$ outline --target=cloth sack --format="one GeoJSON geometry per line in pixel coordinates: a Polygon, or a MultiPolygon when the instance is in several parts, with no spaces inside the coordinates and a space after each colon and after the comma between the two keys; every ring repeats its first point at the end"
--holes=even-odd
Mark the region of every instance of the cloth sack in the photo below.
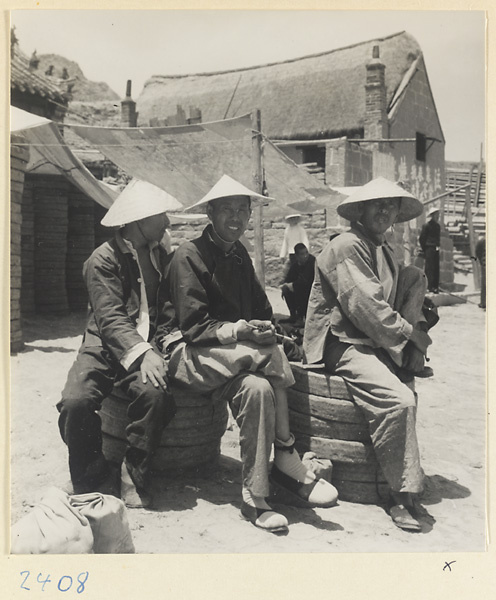
{"type": "Polygon", "coordinates": [[[60,489],[53,487],[44,491],[40,500],[27,515],[22,518],[11,528],[11,554],[79,554],[92,552],[94,538],[90,524],[86,516],[82,515],[77,508],[72,506],[68,495],[60,489]]]}
{"type": "Polygon", "coordinates": [[[71,506],[77,509],[81,515],[88,520],[92,530],[94,539],[93,552],[98,554],[111,553],[135,553],[135,550],[129,526],[126,509],[123,501],[114,496],[94,492],[85,494],[73,495],[70,499],[71,506]]]}

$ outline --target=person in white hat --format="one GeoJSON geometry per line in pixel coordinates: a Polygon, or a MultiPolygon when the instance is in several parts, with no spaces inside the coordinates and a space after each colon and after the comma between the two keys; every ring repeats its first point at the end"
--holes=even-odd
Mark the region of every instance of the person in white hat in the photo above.
{"type": "Polygon", "coordinates": [[[286,215],[285,219],[287,223],[284,233],[283,241],[280,252],[280,258],[285,259],[289,257],[290,264],[293,264],[295,260],[295,246],[299,243],[303,243],[307,249],[310,249],[308,237],[304,228],[301,224],[302,215],[298,213],[286,215]]]}
{"type": "Polygon", "coordinates": [[[423,488],[423,477],[415,428],[416,400],[413,392],[405,383],[411,384],[415,375],[422,372],[427,347],[431,343],[422,309],[426,288],[426,279],[423,271],[412,266],[399,267],[392,250],[385,240],[385,233],[394,223],[407,221],[420,216],[424,208],[420,201],[400,186],[382,177],[363,186],[337,207],[338,214],[351,222],[351,229],[333,238],[317,258],[316,274],[309,301],[303,344],[306,361],[311,364],[324,362],[327,370],[343,378],[354,401],[366,417],[375,454],[391,490],[390,515],[397,526],[410,531],[421,529],[414,501],[423,488]]]}
{"type": "Polygon", "coordinates": [[[220,395],[228,401],[239,426],[242,469],[242,516],[258,527],[274,533],[288,530],[287,518],[272,509],[266,500],[269,495],[269,461],[273,444],[275,448],[274,466],[270,474],[274,485],[283,488],[288,500],[302,506],[330,506],[336,503],[337,493],[333,485],[318,478],[303,464],[294,448],[294,436],[290,433],[286,389],[295,382],[283,348],[276,343],[275,329],[271,322],[272,310],[265,292],[256,277],[250,256],[239,240],[248,226],[252,205],[269,199],[252,191],[225,174],[212,189],[190,209],[205,208],[210,222],[199,238],[183,244],[176,250],[168,272],[170,294],[183,340],[178,343],[172,352],[169,364],[170,378],[195,389],[220,395]]]}
{"type": "Polygon", "coordinates": [[[440,210],[435,207],[430,209],[426,216],[428,220],[422,227],[419,237],[419,242],[425,258],[425,266],[424,268],[428,283],[428,290],[434,293],[439,293],[440,257],[441,229],[439,222],[440,210]]]}
{"type": "Polygon", "coordinates": [[[168,297],[163,286],[163,272],[168,259],[166,252],[159,243],[169,222],[166,211],[181,206],[176,200],[158,188],[145,182],[133,180],[118,197],[102,220],[102,225],[118,228],[113,238],[98,247],[84,264],[83,273],[89,298],[90,309],[83,341],[58,404],[60,433],[68,447],[72,492],[77,493],[100,491],[120,496],[128,507],[147,507],[152,502],[146,491],[146,478],[151,457],[159,443],[163,428],[175,415],[175,403],[167,387],[166,364],[155,344],[154,336],[161,307],[168,297]],[[126,431],[128,441],[125,458],[119,472],[112,468],[102,453],[101,421],[97,413],[105,397],[110,394],[116,381],[131,400],[128,410],[130,421],[126,431]]]}

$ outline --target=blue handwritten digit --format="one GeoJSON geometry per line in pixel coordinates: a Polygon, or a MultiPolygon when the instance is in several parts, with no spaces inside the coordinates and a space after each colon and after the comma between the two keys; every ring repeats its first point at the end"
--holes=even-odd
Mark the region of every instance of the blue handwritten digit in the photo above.
{"type": "Polygon", "coordinates": [[[25,587],[24,585],[26,582],[30,574],[30,571],[24,571],[20,572],[20,574],[21,576],[25,574],[27,574],[26,575],[20,587],[23,589],[30,591],[30,588],[25,587]]]}
{"type": "Polygon", "coordinates": [[[76,590],[78,594],[82,593],[85,589],[84,585],[86,582],[88,578],[89,574],[89,572],[83,572],[78,575],[77,579],[80,585],[78,585],[77,590],[76,590]],[[84,579],[80,578],[84,575],[84,579]]]}
{"type": "Polygon", "coordinates": [[[40,579],[41,573],[39,573],[37,577],[37,581],[42,584],[42,593],[44,590],[45,584],[51,582],[50,575],[48,574],[46,579],[42,581],[40,579]]]}
{"type": "Polygon", "coordinates": [[[59,581],[58,583],[58,587],[59,591],[65,592],[69,590],[71,588],[73,580],[72,581],[72,577],[68,576],[62,576],[59,581]],[[64,578],[66,578],[70,580],[69,586],[65,589],[62,589],[61,584],[64,578]]]}

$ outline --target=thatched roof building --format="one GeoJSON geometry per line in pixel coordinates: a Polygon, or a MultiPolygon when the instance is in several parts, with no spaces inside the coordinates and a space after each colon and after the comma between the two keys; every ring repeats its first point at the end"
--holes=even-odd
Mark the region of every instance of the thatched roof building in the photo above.
{"type": "Polygon", "coordinates": [[[138,101],[139,123],[147,126],[151,120],[159,121],[176,112],[176,106],[200,108],[202,121],[207,122],[249,113],[253,108],[261,109],[264,133],[271,139],[311,139],[362,136],[364,128],[366,93],[365,89],[366,65],[370,62],[374,46],[380,46],[380,60],[385,66],[387,108],[392,110],[398,94],[405,86],[414,69],[414,63],[422,58],[420,46],[406,31],[383,38],[376,39],[323,53],[266,65],[220,72],[175,76],[157,75],[148,80],[138,101]]]}

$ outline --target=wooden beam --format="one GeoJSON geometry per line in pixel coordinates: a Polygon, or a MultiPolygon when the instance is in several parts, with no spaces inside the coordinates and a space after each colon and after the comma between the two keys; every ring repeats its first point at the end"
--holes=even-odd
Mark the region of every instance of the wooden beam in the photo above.
{"type": "Polygon", "coordinates": [[[474,284],[476,289],[480,289],[480,280],[478,267],[476,263],[475,252],[475,244],[476,246],[473,224],[472,218],[471,201],[471,188],[467,186],[465,194],[465,209],[469,233],[469,238],[470,254],[472,265],[473,274],[474,280],[474,284]]]}
{"type": "MultiPolygon", "coordinates": [[[[261,114],[258,108],[251,113],[252,143],[252,167],[253,191],[262,194],[262,188],[263,184],[262,177],[262,147],[261,124],[261,114]]],[[[264,248],[263,223],[263,207],[261,204],[253,208],[254,247],[254,266],[256,274],[263,288],[265,289],[265,271],[264,248]]]]}

